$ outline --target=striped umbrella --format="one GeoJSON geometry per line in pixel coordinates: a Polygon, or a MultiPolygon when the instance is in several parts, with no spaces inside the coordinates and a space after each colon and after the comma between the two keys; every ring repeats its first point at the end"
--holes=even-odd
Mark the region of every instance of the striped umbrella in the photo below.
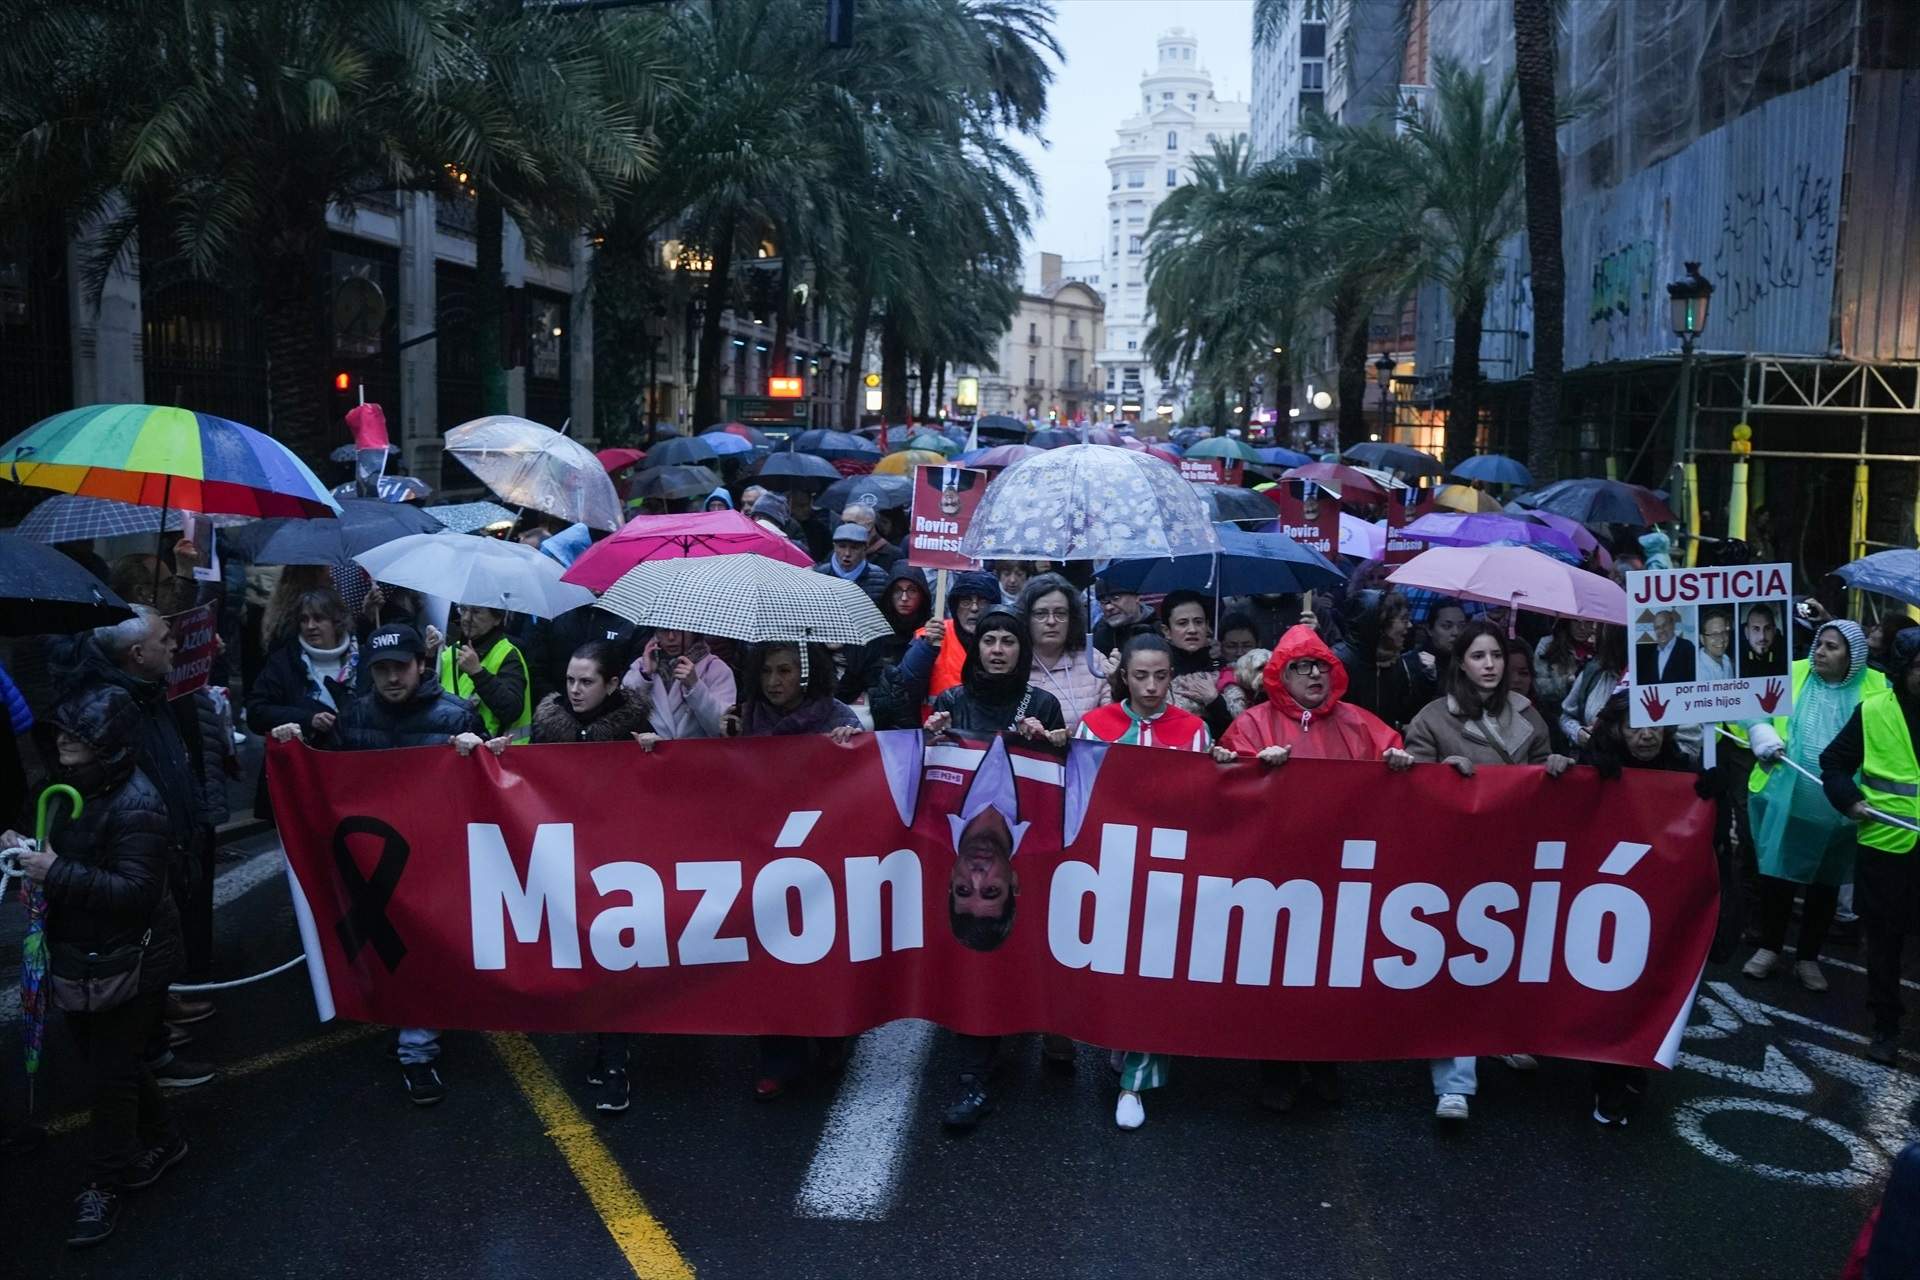
{"type": "MultiPolygon", "coordinates": [[[[71,494],[53,494],[33,508],[12,532],[28,540],[49,545],[127,535],[156,535],[162,532],[180,532],[183,524],[182,512],[71,494]]],[[[244,516],[216,515],[208,518],[217,529],[248,524],[252,518],[244,516]]]]}
{"type": "Polygon", "coordinates": [[[225,419],[180,408],[137,404],[85,406],[48,417],[0,446],[0,474],[17,483],[151,507],[250,516],[332,516],[338,507],[318,478],[286,446],[256,430],[225,419]]]}

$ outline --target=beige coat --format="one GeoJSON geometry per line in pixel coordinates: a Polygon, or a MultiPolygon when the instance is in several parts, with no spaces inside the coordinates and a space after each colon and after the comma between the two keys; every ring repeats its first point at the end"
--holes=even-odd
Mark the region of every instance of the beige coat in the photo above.
{"type": "Polygon", "coordinates": [[[1428,703],[1408,725],[1405,734],[1405,748],[1419,763],[1437,763],[1459,755],[1477,765],[1543,764],[1552,752],[1547,725],[1526,697],[1509,692],[1500,715],[1468,718],[1450,693],[1428,703]]]}

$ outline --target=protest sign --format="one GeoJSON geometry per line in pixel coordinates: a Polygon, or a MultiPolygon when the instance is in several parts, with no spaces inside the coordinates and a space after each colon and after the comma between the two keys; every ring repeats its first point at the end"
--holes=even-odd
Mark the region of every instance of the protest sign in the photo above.
{"type": "Polygon", "coordinates": [[[1403,527],[1411,521],[1411,510],[1417,499],[1417,492],[1410,487],[1396,485],[1390,489],[1386,518],[1386,531],[1382,559],[1384,564],[1391,567],[1403,564],[1427,548],[1426,541],[1405,535],[1403,527]]]}
{"type": "Polygon", "coordinates": [[[1778,563],[1751,566],[1631,571],[1626,576],[1631,652],[1631,725],[1643,727],[1742,721],[1790,713],[1793,699],[1790,656],[1791,565],[1778,563]]]}
{"type": "Polygon", "coordinates": [[[960,552],[960,546],[990,479],[987,471],[954,466],[923,465],[916,468],[906,547],[908,563],[922,568],[963,570],[973,567],[973,560],[960,552]]]}
{"type": "Polygon", "coordinates": [[[207,685],[217,646],[216,606],[210,602],[178,614],[169,616],[166,620],[176,644],[173,667],[168,676],[167,698],[176,699],[207,685]]]}
{"type": "Polygon", "coordinates": [[[1280,531],[1297,542],[1330,556],[1340,552],[1341,502],[1333,493],[1308,480],[1280,481],[1268,494],[1280,511],[1280,531]]]}
{"type": "Polygon", "coordinates": [[[1241,482],[1242,464],[1235,460],[1217,457],[1183,458],[1179,461],[1179,470],[1182,478],[1192,482],[1237,485],[1241,482]]]}
{"type": "Polygon", "coordinates": [[[1058,753],[1004,739],[928,741],[916,731],[886,731],[839,747],[821,736],[665,742],[649,754],[630,744],[521,746],[463,757],[446,748],[351,753],[274,743],[268,773],[319,1011],[389,1025],[553,1031],[843,1035],[911,1016],[982,1036],[1046,1028],[1080,1041],[1212,1057],[1363,1060],[1520,1052],[1640,1065],[1672,1062],[1717,918],[1711,810],[1684,775],[1632,770],[1610,781],[1583,767],[1550,779],[1540,767],[1483,767],[1469,780],[1438,764],[1391,775],[1381,763],[1298,760],[1282,768],[1084,741],[1058,753]],[[689,786],[688,779],[754,778],[753,787],[689,786]]]}

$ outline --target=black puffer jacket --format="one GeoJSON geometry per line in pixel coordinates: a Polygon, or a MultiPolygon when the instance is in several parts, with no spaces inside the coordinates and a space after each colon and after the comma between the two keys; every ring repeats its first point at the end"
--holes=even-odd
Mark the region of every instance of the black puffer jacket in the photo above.
{"type": "Polygon", "coordinates": [[[129,694],[141,712],[136,742],[136,763],[157,789],[167,808],[172,842],[182,850],[193,845],[197,828],[207,822],[196,762],[200,742],[191,707],[176,708],[168,703],[164,683],[127,674],[106,656],[90,631],[56,644],[49,657],[60,699],[68,699],[84,688],[96,685],[117,688],[129,694]],[[182,732],[182,717],[194,731],[190,735],[182,732]]]}
{"type": "Polygon", "coordinates": [[[610,742],[627,740],[635,733],[649,732],[650,722],[646,710],[624,689],[616,687],[593,715],[583,717],[574,712],[562,693],[550,693],[534,709],[529,740],[535,744],[586,742],[610,742]]]}
{"type": "MultiPolygon", "coordinates": [[[[167,886],[171,854],[166,804],[151,781],[134,764],[134,753],[129,743],[117,759],[106,761],[83,791],[83,812],[55,828],[48,841],[57,856],[46,878],[49,941],[101,951],[134,942],[151,930],[141,977],[142,992],[160,989],[178,977],[184,967],[179,915],[167,886]]],[[[63,705],[61,724],[101,749],[99,744],[131,738],[138,715],[124,690],[95,685],[63,705]]]]}
{"type": "Polygon", "coordinates": [[[425,674],[411,700],[397,706],[386,701],[375,691],[352,700],[339,714],[333,733],[321,737],[316,745],[347,750],[374,750],[408,747],[445,745],[451,736],[466,732],[483,733],[479,713],[445,691],[433,675],[425,674]]]}

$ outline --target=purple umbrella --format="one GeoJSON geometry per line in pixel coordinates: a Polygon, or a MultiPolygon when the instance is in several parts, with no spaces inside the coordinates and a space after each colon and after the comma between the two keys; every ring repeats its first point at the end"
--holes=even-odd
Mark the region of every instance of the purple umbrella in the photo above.
{"type": "Polygon", "coordinates": [[[1540,545],[1556,547],[1578,558],[1581,551],[1568,535],[1546,524],[1499,512],[1466,514],[1437,511],[1421,516],[1404,527],[1405,534],[1433,544],[1457,546],[1483,546],[1495,543],[1529,546],[1540,545]]]}

